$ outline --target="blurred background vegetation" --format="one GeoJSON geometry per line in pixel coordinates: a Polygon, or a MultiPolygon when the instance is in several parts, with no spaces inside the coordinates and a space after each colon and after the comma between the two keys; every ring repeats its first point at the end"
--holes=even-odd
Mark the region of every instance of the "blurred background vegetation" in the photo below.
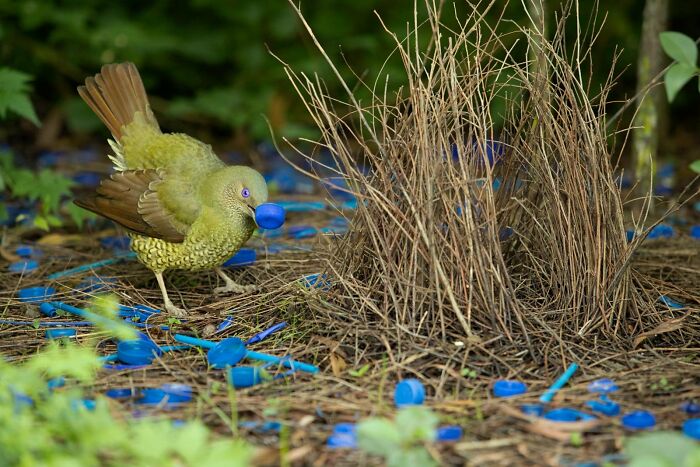
{"type": "MultiPolygon", "coordinates": [[[[316,73],[328,80],[330,93],[343,96],[287,1],[240,0],[232,3],[215,0],[170,1],[44,0],[0,0],[0,66],[18,70],[32,77],[30,97],[42,126],[15,116],[5,121],[0,133],[0,139],[30,156],[46,150],[102,144],[108,133],[74,91],[87,75],[95,74],[103,63],[131,60],[138,65],[162,127],[172,131],[184,131],[212,142],[219,150],[244,149],[255,142],[270,138],[265,115],[276,131],[289,136],[314,134],[303,109],[285,76],[282,67],[269,50],[296,69],[316,73]]],[[[300,4],[316,34],[337,63],[347,61],[357,74],[374,78],[382,67],[392,77],[391,88],[400,85],[400,62],[385,60],[393,48],[391,39],[382,29],[375,10],[391,30],[401,33],[412,16],[412,1],[368,0],[337,2],[306,0],[300,4]]],[[[638,54],[644,0],[620,0],[602,3],[597,20],[607,19],[594,49],[594,83],[606,79],[616,47],[622,48],[619,67],[623,71],[612,99],[622,100],[634,94],[636,82],[635,66],[638,54]]],[[[699,143],[697,133],[699,100],[697,92],[685,89],[671,106],[671,143],[662,146],[668,154],[691,162],[699,154],[684,154],[699,143]]],[[[697,37],[700,20],[700,2],[676,2],[671,5],[669,28],[697,37]]],[[[509,2],[505,16],[525,25],[528,19],[520,1],[509,2]]],[[[595,12],[594,0],[580,0],[581,24],[586,24],[595,12]]],[[[561,1],[549,0],[550,22],[561,1]]],[[[495,18],[506,1],[497,1],[491,15],[495,18]]],[[[448,22],[453,15],[449,10],[444,16],[448,22]]]]}

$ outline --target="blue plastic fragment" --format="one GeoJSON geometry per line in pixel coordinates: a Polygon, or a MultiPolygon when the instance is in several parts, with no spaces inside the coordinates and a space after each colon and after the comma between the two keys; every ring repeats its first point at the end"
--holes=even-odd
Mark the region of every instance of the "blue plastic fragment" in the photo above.
{"type": "Polygon", "coordinates": [[[192,393],[193,391],[192,387],[189,385],[178,383],[167,383],[162,385],[160,389],[168,396],[169,403],[185,403],[191,401],[193,397],[192,393]]]}
{"type": "Polygon", "coordinates": [[[234,320],[233,316],[227,316],[217,327],[215,333],[218,333],[223,331],[233,325],[234,320]]]}
{"type": "Polygon", "coordinates": [[[684,401],[680,406],[679,408],[687,414],[691,415],[700,414],[700,403],[696,403],[695,401],[684,401]]]}
{"type": "Polygon", "coordinates": [[[292,226],[287,229],[287,234],[290,238],[299,239],[309,238],[315,236],[318,232],[317,228],[307,225],[295,225],[297,226],[292,226]]]}
{"type": "Polygon", "coordinates": [[[65,384],[65,379],[63,376],[61,376],[47,380],[47,386],[49,390],[53,390],[57,388],[63,387],[65,384]]]}
{"type": "Polygon", "coordinates": [[[258,384],[263,380],[260,371],[260,367],[246,366],[234,366],[229,369],[230,384],[235,388],[244,388],[251,387],[258,384]]]}
{"type": "Polygon", "coordinates": [[[77,290],[87,293],[102,291],[108,289],[113,285],[116,284],[116,279],[108,277],[90,276],[81,281],[77,286],[77,290]]]}
{"type": "Polygon", "coordinates": [[[286,230],[284,227],[280,227],[280,228],[268,230],[262,230],[261,235],[265,238],[278,238],[284,236],[286,232],[286,230]]]}
{"type": "Polygon", "coordinates": [[[520,406],[521,411],[525,414],[540,417],[544,412],[544,407],[540,404],[524,404],[520,406]]]}
{"type": "Polygon", "coordinates": [[[91,399],[77,399],[72,401],[71,402],[71,406],[74,411],[78,411],[82,409],[89,411],[93,411],[96,407],[96,401],[91,399]]]}
{"type": "Polygon", "coordinates": [[[355,423],[342,422],[344,423],[339,423],[335,425],[333,430],[333,434],[343,434],[356,435],[357,427],[355,423]]]}
{"type": "Polygon", "coordinates": [[[690,234],[691,238],[696,239],[700,239],[700,225],[695,225],[690,228],[690,234]]]}
{"type": "Polygon", "coordinates": [[[38,268],[38,262],[34,260],[21,260],[23,261],[18,261],[10,264],[8,267],[9,272],[14,273],[28,273],[34,271],[38,268]]]}
{"type": "Polygon", "coordinates": [[[126,370],[132,370],[145,368],[148,366],[146,365],[139,365],[119,364],[106,364],[102,367],[103,369],[119,371],[126,370]]]}
{"type": "Polygon", "coordinates": [[[248,345],[259,342],[266,338],[273,333],[283,329],[287,326],[287,322],[282,322],[274,325],[258,333],[246,341],[244,345],[248,345]]]}
{"type": "Polygon", "coordinates": [[[586,406],[590,408],[592,411],[603,414],[609,416],[617,416],[620,412],[620,405],[608,399],[604,400],[593,400],[586,402],[586,406]]]}
{"type": "Polygon", "coordinates": [[[46,338],[51,340],[55,339],[73,337],[77,334],[77,330],[70,328],[56,328],[54,329],[50,329],[46,330],[45,335],[46,338]]]}
{"type": "Polygon", "coordinates": [[[618,390],[618,386],[614,382],[614,381],[608,378],[603,378],[594,381],[588,384],[587,388],[589,392],[594,393],[606,394],[614,392],[618,390]]]}
{"type": "Polygon", "coordinates": [[[157,388],[146,388],[141,391],[141,397],[135,401],[137,404],[150,405],[157,405],[163,403],[169,403],[169,396],[166,392],[161,389],[157,388]]]}
{"type": "Polygon", "coordinates": [[[156,356],[161,356],[163,352],[154,342],[141,339],[135,339],[133,340],[128,340],[120,341],[117,346],[117,356],[118,360],[126,364],[133,365],[146,365],[152,363],[156,356]]]}
{"type": "Polygon", "coordinates": [[[258,226],[264,229],[276,229],[283,225],[285,221],[285,210],[283,206],[272,203],[265,203],[256,207],[255,212],[255,220],[258,226]]]}
{"type": "Polygon", "coordinates": [[[42,255],[42,251],[35,248],[29,245],[19,245],[15,250],[15,254],[23,258],[37,257],[42,255]]]}
{"type": "Polygon", "coordinates": [[[327,205],[323,202],[315,202],[293,201],[277,201],[276,204],[280,206],[287,212],[305,212],[322,211],[326,209],[327,205]]]}
{"type": "Polygon", "coordinates": [[[53,280],[84,272],[89,271],[109,265],[115,264],[127,260],[135,259],[137,255],[133,252],[124,252],[126,253],[121,253],[114,257],[99,261],[79,266],[69,269],[51,274],[46,277],[50,280],[53,280]]]}
{"type": "Polygon", "coordinates": [[[672,238],[675,234],[674,228],[667,224],[658,224],[651,229],[647,237],[649,239],[668,238],[672,238]]]}
{"type": "Polygon", "coordinates": [[[319,228],[319,232],[325,235],[343,235],[348,232],[348,227],[330,226],[326,227],[324,227],[320,229],[319,228]]]}
{"type": "Polygon", "coordinates": [[[262,423],[257,421],[242,421],[238,423],[240,427],[257,431],[262,432],[279,432],[282,426],[281,422],[275,421],[267,421],[262,423]]]}
{"type": "Polygon", "coordinates": [[[544,415],[544,418],[551,421],[562,422],[574,422],[579,421],[594,420],[596,417],[576,409],[570,408],[558,408],[547,411],[544,415]]]}
{"type": "Polygon", "coordinates": [[[100,239],[100,243],[103,248],[110,249],[117,251],[129,250],[131,239],[127,236],[107,236],[100,239]]]}
{"type": "Polygon", "coordinates": [[[356,436],[340,433],[342,434],[335,434],[330,436],[327,441],[327,447],[334,449],[341,448],[348,448],[353,449],[357,448],[357,440],[356,436]]]}
{"type": "Polygon", "coordinates": [[[316,288],[326,291],[330,290],[331,284],[330,280],[328,280],[326,274],[315,273],[302,277],[302,282],[304,286],[311,289],[316,288]]]}
{"type": "Polygon", "coordinates": [[[685,435],[690,437],[696,440],[700,440],[700,418],[692,418],[694,419],[689,419],[684,422],[682,428],[685,435]]]}
{"type": "Polygon", "coordinates": [[[622,425],[626,428],[632,430],[648,429],[654,427],[656,423],[654,415],[648,411],[641,410],[637,411],[633,411],[626,414],[621,418],[622,425]]]}
{"type": "Polygon", "coordinates": [[[509,397],[525,393],[527,391],[527,387],[525,383],[519,381],[511,380],[499,380],[494,383],[493,389],[493,393],[495,397],[509,397]]]}
{"type": "Polygon", "coordinates": [[[358,202],[357,198],[353,198],[348,200],[341,203],[340,208],[340,209],[345,210],[356,210],[358,206],[358,202]]]}
{"type": "Polygon", "coordinates": [[[114,399],[125,399],[134,397],[139,395],[138,391],[132,388],[111,388],[106,391],[105,394],[108,397],[114,399]]]}
{"type": "Polygon", "coordinates": [[[578,365],[575,363],[571,363],[565,371],[539,399],[543,403],[547,403],[551,402],[557,391],[563,387],[578,369],[578,365]]]}
{"type": "Polygon", "coordinates": [[[463,431],[462,427],[455,425],[450,426],[446,426],[438,427],[436,434],[436,440],[440,442],[448,442],[460,440],[463,435],[463,431]]]}
{"type": "Polygon", "coordinates": [[[55,294],[56,290],[52,287],[30,287],[18,290],[18,297],[21,302],[30,303],[34,303],[46,300],[55,294]]]}
{"type": "Polygon", "coordinates": [[[661,295],[659,298],[659,301],[670,308],[675,309],[682,309],[687,307],[681,303],[670,298],[665,295],[661,295]]]}
{"type": "Polygon", "coordinates": [[[629,229],[627,230],[626,231],[626,236],[627,242],[631,242],[635,237],[636,234],[634,230],[630,229],[629,229]]]}
{"type": "Polygon", "coordinates": [[[409,378],[401,381],[397,384],[394,393],[394,402],[398,408],[410,405],[422,405],[425,399],[425,389],[422,383],[418,380],[414,378],[409,378]]]}
{"type": "Polygon", "coordinates": [[[0,319],[0,324],[19,326],[33,326],[37,325],[40,327],[64,327],[68,326],[75,327],[81,327],[94,326],[94,323],[90,321],[58,321],[54,322],[36,321],[10,320],[4,319],[0,319]]]}
{"type": "Polygon", "coordinates": [[[256,252],[254,249],[246,248],[242,248],[237,252],[229,259],[222,265],[225,267],[233,267],[244,266],[252,264],[256,261],[256,252]]]}

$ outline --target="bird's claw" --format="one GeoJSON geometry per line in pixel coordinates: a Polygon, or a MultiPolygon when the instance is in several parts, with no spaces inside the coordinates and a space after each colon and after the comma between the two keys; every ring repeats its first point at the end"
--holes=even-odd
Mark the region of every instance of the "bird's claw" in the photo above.
{"type": "Polygon", "coordinates": [[[218,287],[213,290],[214,294],[234,293],[241,294],[254,292],[258,287],[254,285],[242,285],[234,283],[230,283],[222,287],[218,287]]]}
{"type": "Polygon", "coordinates": [[[171,303],[166,303],[165,305],[165,309],[167,313],[177,318],[183,318],[187,316],[187,311],[181,308],[177,307],[171,303]]]}

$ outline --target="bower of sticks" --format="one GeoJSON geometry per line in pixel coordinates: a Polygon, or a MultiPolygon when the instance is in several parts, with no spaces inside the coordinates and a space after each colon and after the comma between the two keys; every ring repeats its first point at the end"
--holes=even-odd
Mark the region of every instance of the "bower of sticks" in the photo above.
{"type": "MultiPolygon", "coordinates": [[[[216,340],[233,336],[246,339],[284,320],[288,325],[250,348],[319,365],[316,376],[300,372],[236,392],[233,410],[225,373],[208,367],[202,351],[171,352],[140,369],[104,369],[94,390],[95,395],[114,387],[148,388],[175,381],[193,386],[197,402],[174,409],[151,408],[145,415],[178,419],[199,417],[222,434],[238,433],[258,446],[257,465],[275,465],[284,460],[301,465],[367,465],[378,461],[358,451],[325,449],[333,424],[393,413],[392,391],[399,379],[418,378],[426,388],[426,405],[466,431],[460,442],[432,447],[443,464],[492,465],[560,464],[599,460],[619,450],[624,431],[616,419],[604,417],[583,427],[566,428],[524,416],[517,407],[534,402],[572,362],[580,368],[550,404],[582,408],[591,397],[586,388],[593,379],[610,378],[620,387],[613,397],[626,410],[653,410],[660,428],[676,429],[683,417],[678,404],[700,398],[700,288],[698,242],[680,234],[673,239],[647,240],[649,228],[674,216],[685,216],[690,194],[672,201],[633,197],[619,188],[617,161],[630,131],[609,120],[606,98],[615,74],[603,88],[593,90],[587,81],[588,53],[597,28],[582,32],[573,50],[563,44],[567,10],[548,40],[534,27],[515,27],[505,38],[472,14],[456,30],[444,28],[434,10],[425,24],[409,24],[401,34],[392,32],[409,84],[397,93],[387,91],[384,79],[344,81],[346,96],[329,96],[322,81],[287,67],[291,87],[304,102],[322,137],[317,141],[278,141],[275,155],[314,183],[307,193],[275,193],[270,200],[287,202],[287,221],[282,231],[257,233],[245,247],[257,251],[255,263],[230,269],[236,281],[260,285],[253,294],[213,296],[218,277],[213,273],[173,272],[166,277],[174,302],[185,304],[191,315],[176,321],[161,313],[152,315],[141,330],[159,344],[173,344],[172,334],[182,332],[216,340]],[[516,399],[495,399],[491,389],[496,379],[514,379],[527,383],[528,393],[516,399]],[[496,132],[492,107],[498,99],[506,124],[496,132]],[[358,101],[353,92],[359,85],[372,90],[373,102],[358,101]],[[571,443],[571,430],[583,433],[582,441],[571,443]],[[512,34],[527,53],[514,52],[512,34]],[[232,425],[222,413],[244,423],[232,425]]],[[[17,275],[0,268],[0,301],[4,321],[67,320],[41,316],[34,305],[23,303],[15,297],[19,288],[50,285],[58,290],[56,299],[81,307],[97,293],[111,291],[126,305],[162,306],[160,293],[151,272],[131,259],[51,280],[47,276],[115,256],[99,239],[124,233],[108,223],[96,223],[85,233],[6,230],[3,235],[3,262],[10,262],[18,244],[30,244],[44,252],[37,271],[17,275]]],[[[43,327],[1,324],[0,347],[5,358],[21,360],[46,344],[43,327]]],[[[132,400],[114,404],[127,415],[136,409],[132,400]]],[[[327,63],[342,81],[346,64],[327,63]]],[[[115,351],[114,342],[106,339],[100,345],[106,354],[115,351]]],[[[80,330],[76,341],[91,337],[90,327],[80,330]]]]}

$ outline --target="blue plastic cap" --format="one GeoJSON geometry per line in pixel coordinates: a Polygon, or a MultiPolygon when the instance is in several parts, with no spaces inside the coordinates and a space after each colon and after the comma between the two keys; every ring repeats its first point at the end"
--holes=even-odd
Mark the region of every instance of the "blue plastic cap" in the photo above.
{"type": "Polygon", "coordinates": [[[425,389],[423,385],[419,380],[412,378],[400,381],[395,388],[394,396],[394,400],[397,407],[401,407],[409,405],[422,405],[425,399],[425,389]]]}
{"type": "Polygon", "coordinates": [[[659,224],[652,228],[649,232],[647,237],[648,239],[667,238],[671,238],[674,236],[675,232],[673,227],[667,224],[659,224]]]}
{"type": "Polygon", "coordinates": [[[247,248],[242,248],[223,264],[224,267],[244,266],[246,265],[253,264],[256,260],[256,250],[247,248]]]}
{"type": "Polygon", "coordinates": [[[693,401],[686,401],[681,404],[679,408],[686,413],[690,415],[700,414],[700,404],[693,401]]]}
{"type": "Polygon", "coordinates": [[[260,383],[261,382],[260,367],[244,366],[237,366],[230,369],[230,383],[236,388],[244,388],[251,387],[260,383]]]}
{"type": "Polygon", "coordinates": [[[302,277],[302,282],[304,286],[311,289],[316,288],[320,289],[324,291],[328,291],[331,286],[331,282],[327,278],[326,274],[315,273],[302,277]]]}
{"type": "Polygon", "coordinates": [[[356,436],[349,434],[335,434],[329,437],[327,441],[327,447],[335,449],[338,448],[350,448],[352,449],[357,448],[357,440],[356,436]]]}
{"type": "Polygon", "coordinates": [[[343,423],[339,423],[334,426],[333,435],[339,434],[356,435],[357,428],[355,423],[349,423],[345,422],[343,423]]]}
{"type": "Polygon", "coordinates": [[[651,428],[655,426],[656,422],[654,415],[650,412],[642,410],[630,412],[624,415],[621,420],[623,426],[628,429],[633,430],[638,430],[651,428]]]}
{"type": "Polygon", "coordinates": [[[682,429],[684,434],[696,440],[700,440],[700,418],[695,418],[684,421],[682,429]]]}
{"type": "Polygon", "coordinates": [[[34,260],[27,260],[23,261],[20,261],[9,264],[8,270],[12,273],[26,273],[34,271],[38,268],[38,262],[34,260]]]}
{"type": "Polygon", "coordinates": [[[39,307],[40,312],[45,315],[49,317],[57,316],[57,312],[54,306],[49,303],[44,302],[46,303],[42,303],[39,307]]]}
{"type": "Polygon", "coordinates": [[[47,339],[57,339],[67,337],[72,337],[77,334],[77,330],[70,328],[57,328],[53,329],[47,329],[45,335],[47,339]]]}
{"type": "Polygon", "coordinates": [[[131,365],[146,365],[152,363],[156,356],[162,355],[162,352],[159,347],[150,340],[138,339],[128,340],[120,341],[117,346],[117,351],[118,359],[122,362],[131,365]]]}
{"type": "Polygon", "coordinates": [[[188,402],[192,400],[192,387],[188,385],[179,383],[166,383],[161,386],[161,390],[168,396],[169,403],[184,403],[188,402]]]}
{"type": "Polygon", "coordinates": [[[494,396],[499,397],[509,397],[521,394],[527,392],[527,387],[525,383],[519,381],[513,380],[499,380],[494,384],[493,391],[494,396]]]}
{"type": "Polygon", "coordinates": [[[588,384],[588,392],[594,393],[607,394],[618,390],[618,386],[614,382],[614,381],[608,378],[602,378],[594,381],[588,384]]]}
{"type": "Polygon", "coordinates": [[[228,338],[222,340],[207,352],[207,358],[210,366],[217,369],[222,369],[228,366],[234,366],[244,358],[247,352],[247,351],[241,339],[235,338],[228,338]]]}
{"type": "Polygon", "coordinates": [[[695,225],[690,228],[690,236],[695,239],[700,239],[700,225],[695,225]]]}
{"type": "Polygon", "coordinates": [[[280,205],[272,203],[264,203],[256,207],[255,212],[255,220],[258,226],[265,229],[278,229],[285,221],[285,209],[280,205]]]}
{"type": "Polygon", "coordinates": [[[141,391],[141,396],[143,396],[135,401],[139,404],[151,405],[155,405],[165,401],[168,396],[162,389],[154,388],[146,388],[141,391]]]}
{"type": "Polygon", "coordinates": [[[27,245],[19,245],[15,250],[15,254],[23,258],[28,258],[32,256],[39,256],[42,254],[41,250],[35,249],[34,247],[27,245]]]}
{"type": "Polygon", "coordinates": [[[444,442],[456,441],[460,439],[463,435],[463,429],[459,426],[454,425],[452,426],[445,426],[437,428],[436,439],[437,441],[444,442]]]}
{"type": "Polygon", "coordinates": [[[18,290],[18,297],[22,302],[29,303],[44,301],[48,299],[56,293],[56,290],[52,287],[30,287],[18,290]]]}
{"type": "Polygon", "coordinates": [[[113,388],[106,391],[105,395],[113,399],[124,399],[133,397],[139,394],[137,391],[131,388],[113,388]]]}
{"type": "Polygon", "coordinates": [[[549,411],[544,414],[544,418],[551,421],[560,422],[574,422],[579,421],[592,420],[596,418],[591,415],[573,408],[558,408],[549,411]]]}
{"type": "Polygon", "coordinates": [[[540,417],[544,412],[544,407],[539,404],[524,404],[520,406],[521,411],[525,414],[540,417]]]}
{"type": "Polygon", "coordinates": [[[617,416],[620,412],[620,405],[608,399],[604,400],[593,400],[586,402],[586,406],[588,406],[592,411],[603,414],[607,416],[617,416]]]}

